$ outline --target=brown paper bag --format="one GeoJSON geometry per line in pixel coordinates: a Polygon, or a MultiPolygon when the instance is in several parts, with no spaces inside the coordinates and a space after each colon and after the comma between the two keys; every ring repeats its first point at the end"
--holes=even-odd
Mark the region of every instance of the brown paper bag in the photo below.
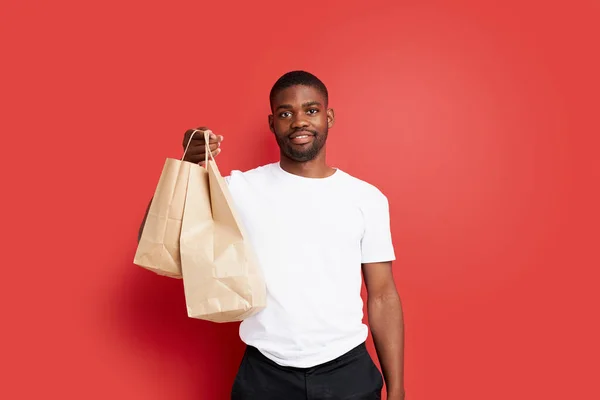
{"type": "MultiPolygon", "coordinates": [[[[266,288],[256,256],[249,242],[238,217],[226,182],[220,173],[210,151],[207,146],[206,168],[193,164],[189,171],[180,241],[181,264],[188,317],[218,322],[240,321],[262,310],[266,305],[266,288]]],[[[211,131],[205,131],[206,144],[211,131]]]]}
{"type": "Polygon", "coordinates": [[[165,163],[156,188],[134,259],[134,264],[153,271],[158,274],[175,278],[181,278],[181,265],[179,244],[185,199],[191,166],[201,168],[194,164],[182,161],[184,157],[180,160],[168,158],[165,163]]]}

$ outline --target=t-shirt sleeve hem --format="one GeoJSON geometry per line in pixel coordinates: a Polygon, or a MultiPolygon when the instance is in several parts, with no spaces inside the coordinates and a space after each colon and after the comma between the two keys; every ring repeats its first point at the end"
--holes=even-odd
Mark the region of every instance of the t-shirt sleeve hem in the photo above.
{"type": "Polygon", "coordinates": [[[362,264],[374,263],[378,263],[391,262],[396,260],[396,259],[395,255],[386,255],[388,256],[374,257],[363,257],[361,261],[362,264]]]}

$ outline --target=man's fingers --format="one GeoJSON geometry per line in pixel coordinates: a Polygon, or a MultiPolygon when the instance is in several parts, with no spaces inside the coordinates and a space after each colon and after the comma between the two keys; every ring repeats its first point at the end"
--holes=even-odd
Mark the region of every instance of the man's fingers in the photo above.
{"type": "MultiPolygon", "coordinates": [[[[206,147],[204,143],[193,143],[190,147],[189,152],[193,154],[200,153],[204,154],[205,150],[205,146],[206,147]]],[[[213,151],[219,148],[221,144],[217,143],[213,143],[208,146],[211,151],[213,151]]]]}
{"type": "MultiPolygon", "coordinates": [[[[194,153],[187,155],[186,154],[185,160],[194,163],[198,164],[205,161],[206,157],[205,152],[203,151],[201,152],[194,153]]],[[[221,152],[221,148],[216,148],[215,144],[215,149],[211,151],[212,156],[215,157],[221,152]]]]}
{"type": "MultiPolygon", "coordinates": [[[[211,134],[209,140],[209,144],[216,143],[214,144],[219,143],[223,140],[223,136],[219,135],[211,134]]],[[[194,137],[194,140],[198,139],[199,140],[203,143],[204,143],[204,136],[202,135],[203,136],[194,137]]]]}
{"type": "MultiPolygon", "coordinates": [[[[200,143],[204,144],[205,140],[204,135],[197,132],[192,139],[192,143],[200,143]]],[[[220,135],[211,134],[211,135],[209,139],[209,143],[218,143],[222,142],[224,136],[220,135]]],[[[186,131],[186,142],[189,141],[189,138],[193,130],[190,130],[188,135],[186,131]]]]}
{"type": "MultiPolygon", "coordinates": [[[[186,145],[193,133],[193,137],[192,141],[200,140],[204,143],[204,132],[211,129],[207,127],[202,126],[200,127],[194,128],[186,130],[184,134],[184,146],[186,145]]],[[[216,135],[211,131],[211,141],[213,140],[217,141],[217,135],[216,135]]]]}
{"type": "MultiPolygon", "coordinates": [[[[188,153],[193,154],[200,153],[204,154],[205,150],[205,145],[204,138],[200,139],[193,138],[191,141],[188,148],[188,153]]],[[[216,140],[210,140],[209,143],[209,148],[212,152],[220,147],[220,141],[216,140]]],[[[184,148],[186,147],[189,139],[188,136],[188,140],[184,140],[184,148]]]]}
{"type": "Polygon", "coordinates": [[[220,145],[224,138],[222,135],[217,135],[207,127],[202,126],[196,128],[188,129],[184,135],[183,146],[188,149],[185,156],[185,160],[194,163],[199,164],[203,163],[206,158],[206,154],[205,131],[210,131],[208,147],[213,157],[214,157],[220,153],[220,145]]]}
{"type": "Polygon", "coordinates": [[[217,150],[211,152],[212,156],[215,157],[221,152],[221,151],[220,147],[219,149],[215,149],[217,150]]]}
{"type": "Polygon", "coordinates": [[[190,136],[192,135],[193,131],[193,129],[188,129],[184,134],[183,143],[184,149],[188,144],[190,140],[190,136]]]}
{"type": "MultiPolygon", "coordinates": [[[[204,132],[206,131],[210,131],[209,142],[210,143],[215,143],[220,142],[224,139],[222,135],[216,135],[213,131],[206,127],[197,127],[199,128],[195,128],[195,130],[200,131],[194,135],[194,139],[198,138],[204,141],[204,132]]],[[[190,131],[194,131],[194,129],[193,129],[190,131]]]]}

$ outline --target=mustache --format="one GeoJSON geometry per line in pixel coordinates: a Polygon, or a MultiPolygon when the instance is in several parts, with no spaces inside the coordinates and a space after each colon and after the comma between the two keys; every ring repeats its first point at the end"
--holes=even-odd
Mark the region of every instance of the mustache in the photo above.
{"type": "Polygon", "coordinates": [[[287,135],[288,137],[292,135],[300,132],[304,132],[309,133],[315,136],[316,136],[319,134],[318,132],[314,130],[304,129],[296,129],[289,131],[287,135]]]}

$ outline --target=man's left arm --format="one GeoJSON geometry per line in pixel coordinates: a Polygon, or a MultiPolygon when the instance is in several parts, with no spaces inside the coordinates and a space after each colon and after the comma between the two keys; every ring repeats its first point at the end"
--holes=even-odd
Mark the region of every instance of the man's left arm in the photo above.
{"type": "Polygon", "coordinates": [[[382,262],[378,263],[365,263],[362,267],[365,284],[368,294],[367,303],[368,319],[376,350],[382,369],[388,396],[388,400],[404,400],[405,396],[404,383],[404,329],[402,304],[394,281],[391,262],[382,262]]]}

